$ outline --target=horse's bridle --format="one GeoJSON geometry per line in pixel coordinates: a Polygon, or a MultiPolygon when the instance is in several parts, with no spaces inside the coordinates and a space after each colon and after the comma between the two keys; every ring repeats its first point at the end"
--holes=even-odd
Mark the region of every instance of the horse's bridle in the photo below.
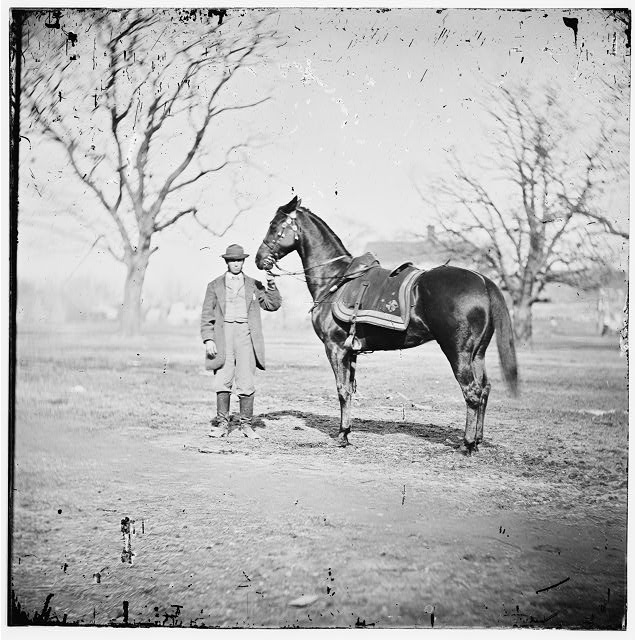
{"type": "Polygon", "coordinates": [[[273,244],[263,240],[263,244],[270,250],[270,255],[266,257],[273,261],[272,267],[275,266],[286,275],[303,275],[313,269],[333,263],[343,258],[347,257],[347,254],[340,255],[325,262],[308,267],[296,272],[290,272],[283,269],[277,264],[279,258],[278,253],[280,242],[285,235],[288,229],[293,230],[295,240],[299,241],[299,230],[296,221],[298,211],[294,210],[286,214],[286,218],[281,224],[273,244]]]}
{"type": "Polygon", "coordinates": [[[270,250],[270,255],[267,257],[272,259],[275,266],[277,266],[278,256],[278,251],[280,247],[280,242],[289,228],[294,230],[295,240],[299,240],[298,229],[296,222],[296,209],[290,213],[288,213],[286,219],[281,224],[273,244],[271,244],[265,240],[263,240],[263,244],[270,250]]]}

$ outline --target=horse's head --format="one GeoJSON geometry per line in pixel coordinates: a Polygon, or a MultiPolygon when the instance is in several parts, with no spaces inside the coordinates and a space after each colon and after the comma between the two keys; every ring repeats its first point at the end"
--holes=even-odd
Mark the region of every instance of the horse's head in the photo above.
{"type": "Polygon", "coordinates": [[[296,195],[288,204],[279,207],[269,226],[268,231],[256,254],[255,261],[258,269],[271,269],[278,260],[298,248],[299,240],[297,211],[300,206],[301,202],[296,195]]]}

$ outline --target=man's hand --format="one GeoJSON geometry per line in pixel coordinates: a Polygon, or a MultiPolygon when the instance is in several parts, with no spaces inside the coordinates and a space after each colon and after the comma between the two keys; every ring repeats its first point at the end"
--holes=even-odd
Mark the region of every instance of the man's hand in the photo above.
{"type": "Polygon", "coordinates": [[[213,340],[209,340],[205,342],[206,352],[206,354],[211,357],[215,357],[217,354],[217,348],[215,343],[213,340]]]}
{"type": "Polygon", "coordinates": [[[274,274],[270,271],[266,271],[266,279],[268,287],[269,288],[273,288],[275,285],[275,278],[274,274]]]}

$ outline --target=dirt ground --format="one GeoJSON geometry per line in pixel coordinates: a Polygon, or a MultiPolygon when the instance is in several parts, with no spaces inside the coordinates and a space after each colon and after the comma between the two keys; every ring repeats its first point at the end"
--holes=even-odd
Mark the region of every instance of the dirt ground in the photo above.
{"type": "Polygon", "coordinates": [[[624,623],[626,600],[626,536],[628,433],[627,365],[614,338],[559,336],[535,342],[534,349],[520,351],[521,396],[507,398],[493,344],[486,359],[493,386],[480,454],[467,458],[455,452],[463,435],[464,403],[444,356],[434,343],[410,351],[360,356],[351,448],[337,447],[338,407],[333,376],[319,340],[309,332],[266,335],[269,370],[259,373],[256,412],[260,442],[233,434],[221,441],[206,437],[213,410],[212,378],[203,372],[203,355],[196,328],[153,333],[124,342],[108,328],[76,327],[47,333],[20,330],[18,348],[12,587],[24,610],[40,611],[50,593],[51,616],[85,625],[123,623],[123,601],[128,601],[128,623],[233,627],[505,627],[619,629],[624,623]],[[132,563],[122,562],[122,518],[131,518],[132,563]]]}

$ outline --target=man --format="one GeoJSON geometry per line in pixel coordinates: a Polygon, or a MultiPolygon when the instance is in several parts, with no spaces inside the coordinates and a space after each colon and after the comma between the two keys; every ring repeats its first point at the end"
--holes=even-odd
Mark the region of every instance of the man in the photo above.
{"type": "Polygon", "coordinates": [[[240,430],[246,437],[260,438],[252,427],[256,368],[265,369],[264,342],[261,325],[260,310],[275,311],[281,306],[281,296],[270,274],[267,278],[267,286],[243,274],[244,261],[247,256],[239,244],[231,244],[221,257],[226,261],[227,269],[225,273],[208,284],[202,309],[201,324],[201,334],[206,350],[206,369],[215,371],[215,389],[217,397],[217,427],[209,434],[213,437],[226,437],[229,432],[229,418],[230,396],[234,384],[240,405],[240,430]]]}

